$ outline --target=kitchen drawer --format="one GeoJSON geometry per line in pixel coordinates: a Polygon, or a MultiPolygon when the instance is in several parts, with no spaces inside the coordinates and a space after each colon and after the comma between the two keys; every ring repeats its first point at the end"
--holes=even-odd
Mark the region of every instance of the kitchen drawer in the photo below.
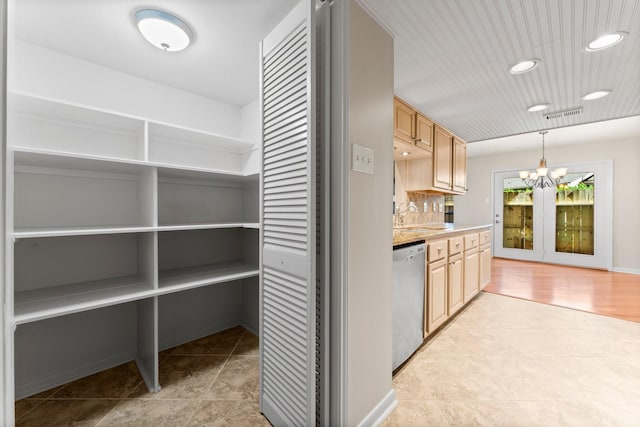
{"type": "Polygon", "coordinates": [[[461,252],[463,250],[464,240],[463,236],[458,236],[460,237],[450,238],[448,241],[448,250],[450,255],[457,254],[461,252]]]}
{"type": "Polygon", "coordinates": [[[446,239],[441,241],[437,241],[429,243],[428,250],[428,256],[427,260],[430,262],[436,261],[447,257],[448,253],[447,248],[448,241],[446,239]]]}
{"type": "Polygon", "coordinates": [[[464,236],[464,250],[467,251],[478,247],[479,239],[479,234],[477,233],[472,233],[474,234],[469,234],[464,236]]]}
{"type": "Polygon", "coordinates": [[[484,231],[479,234],[479,241],[481,246],[485,246],[491,244],[491,231],[484,231]]]}

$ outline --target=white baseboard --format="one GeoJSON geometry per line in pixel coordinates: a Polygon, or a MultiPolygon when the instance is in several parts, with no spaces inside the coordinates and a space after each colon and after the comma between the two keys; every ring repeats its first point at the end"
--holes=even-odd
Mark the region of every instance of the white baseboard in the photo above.
{"type": "Polygon", "coordinates": [[[621,273],[624,273],[640,275],[640,270],[638,269],[631,269],[615,267],[610,271],[621,273]]]}
{"type": "Polygon", "coordinates": [[[208,325],[205,327],[197,329],[193,329],[187,330],[178,335],[166,336],[159,340],[159,351],[161,351],[192,341],[232,328],[239,325],[240,323],[236,318],[231,320],[227,320],[214,325],[208,325]]]}
{"type": "Polygon", "coordinates": [[[388,417],[398,404],[395,391],[392,389],[372,410],[358,425],[358,427],[376,427],[382,424],[384,420],[388,417]]]}
{"type": "Polygon", "coordinates": [[[52,388],[120,365],[131,361],[135,359],[135,353],[114,354],[107,358],[80,365],[71,370],[61,371],[55,371],[46,375],[40,376],[31,381],[16,384],[15,389],[15,399],[18,400],[52,388]]]}
{"type": "Polygon", "coordinates": [[[240,325],[241,326],[246,329],[253,334],[257,336],[259,336],[259,328],[244,322],[241,322],[240,325]]]}

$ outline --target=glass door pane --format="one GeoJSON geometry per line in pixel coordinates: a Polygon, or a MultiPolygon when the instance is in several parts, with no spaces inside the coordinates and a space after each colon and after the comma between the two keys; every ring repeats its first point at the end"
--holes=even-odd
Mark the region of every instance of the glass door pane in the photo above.
{"type": "Polygon", "coordinates": [[[564,177],[557,187],[555,204],[556,212],[556,227],[555,252],[590,255],[594,255],[594,201],[595,185],[594,172],[584,172],[582,173],[571,173],[564,177]]]}
{"type": "Polygon", "coordinates": [[[519,177],[518,171],[495,172],[493,181],[494,199],[494,242],[493,255],[498,257],[534,261],[542,261],[544,243],[542,239],[543,231],[541,218],[543,217],[542,204],[544,197],[541,189],[532,187],[519,177]]]}
{"type": "Polygon", "coordinates": [[[492,183],[494,198],[494,238],[493,255],[497,257],[533,261],[539,261],[585,267],[611,269],[612,261],[612,225],[613,161],[602,161],[577,163],[557,166],[567,167],[568,173],[554,186],[542,188],[528,186],[524,180],[519,178],[518,171],[494,171],[492,183]]]}
{"type": "Polygon", "coordinates": [[[524,184],[523,180],[519,178],[504,178],[503,183],[503,237],[502,248],[509,248],[529,250],[534,250],[533,233],[533,219],[534,215],[533,208],[533,188],[524,184]]]}

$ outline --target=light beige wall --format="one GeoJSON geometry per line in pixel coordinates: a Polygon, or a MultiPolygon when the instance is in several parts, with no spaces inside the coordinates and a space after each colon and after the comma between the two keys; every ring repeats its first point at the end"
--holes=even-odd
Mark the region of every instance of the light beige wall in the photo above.
{"type": "Polygon", "coordinates": [[[392,236],[392,202],[393,166],[392,150],[393,118],[393,39],[356,3],[351,0],[350,15],[349,111],[349,142],[366,146],[374,150],[374,175],[349,171],[348,289],[348,371],[348,426],[359,425],[392,390],[392,340],[391,298],[392,236]]]}
{"type": "MultiPolygon", "coordinates": [[[[640,221],[637,216],[640,211],[640,191],[637,186],[640,169],[640,136],[621,140],[547,148],[545,155],[551,168],[556,163],[567,163],[613,159],[614,178],[613,209],[613,266],[615,270],[640,273],[640,221]]],[[[508,170],[531,169],[535,167],[540,157],[540,150],[535,151],[512,152],[480,157],[469,158],[467,164],[467,180],[469,189],[466,195],[455,197],[455,223],[492,223],[492,195],[491,182],[493,170],[508,170]]]]}

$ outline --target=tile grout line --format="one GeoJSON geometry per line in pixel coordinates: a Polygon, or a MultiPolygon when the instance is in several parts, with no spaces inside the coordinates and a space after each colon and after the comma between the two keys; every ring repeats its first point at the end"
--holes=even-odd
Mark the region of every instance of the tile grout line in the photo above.
{"type": "Polygon", "coordinates": [[[94,424],[95,427],[97,427],[112,413],[116,410],[116,408],[120,406],[125,400],[124,398],[119,398],[121,399],[110,399],[113,400],[118,400],[118,401],[111,410],[108,411],[99,421],[94,424]]]}
{"type": "MultiPolygon", "coordinates": [[[[243,331],[243,332],[238,339],[236,343],[219,370],[214,378],[211,382],[207,387],[207,390],[214,385],[220,374],[223,370],[227,363],[233,355],[234,352],[238,346],[247,331],[243,331]]],[[[191,415],[186,422],[185,425],[189,425],[191,421],[195,416],[197,412],[197,408],[202,405],[203,400],[194,399],[190,399],[190,401],[197,402],[196,408],[194,410],[191,415]]]]}
{"type": "MultiPolygon", "coordinates": [[[[144,378],[140,378],[131,388],[125,395],[120,398],[112,399],[113,400],[118,400],[118,401],[111,410],[104,415],[94,426],[97,427],[112,413],[125,401],[127,397],[131,395],[140,385],[140,384],[144,384],[144,378]]],[[[160,366],[160,363],[157,364],[160,366]]],[[[138,370],[139,372],[139,367],[138,370]]]]}
{"type": "Polygon", "coordinates": [[[242,335],[238,338],[238,340],[231,351],[227,357],[227,358],[214,378],[208,386],[208,388],[212,386],[215,382],[226,365],[230,359],[233,355],[234,352],[238,346],[243,337],[245,332],[243,331],[242,335]]]}
{"type": "MultiPolygon", "coordinates": [[[[19,417],[15,418],[15,421],[17,421],[33,411],[34,410],[39,407],[44,403],[45,403],[50,400],[55,400],[52,398],[69,384],[67,383],[66,383],[61,386],[59,386],[58,390],[55,391],[45,398],[41,399],[31,399],[34,400],[41,400],[38,404],[31,408],[19,417]]],[[[20,400],[29,399],[28,397],[27,397],[20,400]]],[[[14,402],[14,406],[15,408],[15,404],[14,402]]]]}
{"type": "MultiPolygon", "coordinates": [[[[50,399],[38,399],[41,401],[33,407],[29,409],[24,413],[15,419],[15,421],[17,421],[24,417],[33,411],[44,403],[48,401],[50,399]]],[[[32,399],[35,400],[37,399],[32,399]]],[[[15,407],[15,402],[14,405],[15,407]]]]}
{"type": "MultiPolygon", "coordinates": [[[[131,397],[137,389],[144,383],[144,379],[139,379],[120,397],[100,397],[96,398],[86,397],[57,397],[63,389],[67,387],[70,383],[64,384],[48,396],[41,399],[30,399],[33,400],[38,400],[37,404],[22,414],[16,420],[22,419],[29,414],[35,411],[43,405],[49,402],[70,401],[106,401],[114,402],[114,406],[95,422],[94,426],[104,425],[105,420],[115,413],[120,406],[126,401],[139,400],[157,400],[131,397]]],[[[213,386],[232,357],[253,356],[255,355],[236,355],[235,353],[244,339],[250,333],[246,330],[243,330],[234,345],[228,353],[218,355],[208,354],[206,356],[225,357],[225,359],[215,376],[208,385],[208,387],[213,386]]],[[[193,402],[194,406],[194,410],[191,415],[184,422],[188,424],[195,416],[199,407],[205,402],[216,401],[245,401],[245,399],[208,399],[190,398],[188,399],[159,399],[159,401],[165,400],[176,401],[184,401],[193,402]]],[[[158,362],[158,366],[164,364],[174,354],[168,354],[158,362]]],[[[197,355],[189,354],[195,356],[203,356],[197,355]]]]}

